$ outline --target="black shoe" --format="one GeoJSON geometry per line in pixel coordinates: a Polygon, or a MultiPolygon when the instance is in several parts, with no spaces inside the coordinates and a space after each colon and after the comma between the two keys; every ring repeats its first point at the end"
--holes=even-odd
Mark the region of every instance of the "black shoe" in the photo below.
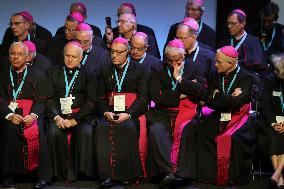
{"type": "Polygon", "coordinates": [[[177,176],[172,173],[167,173],[161,182],[161,184],[160,184],[162,187],[163,189],[164,186],[169,187],[176,187],[182,185],[184,183],[184,179],[181,178],[177,176]]]}
{"type": "Polygon", "coordinates": [[[4,176],[2,182],[2,188],[8,188],[13,189],[11,188],[16,189],[16,185],[14,181],[12,176],[4,176]]]}
{"type": "Polygon", "coordinates": [[[112,187],[113,185],[113,183],[111,179],[109,178],[105,180],[100,183],[100,187],[101,189],[108,188],[112,187]]]}
{"type": "Polygon", "coordinates": [[[273,189],[277,188],[277,181],[273,180],[275,179],[270,178],[269,181],[269,188],[273,189]]]}
{"type": "Polygon", "coordinates": [[[33,187],[33,189],[41,189],[45,188],[49,186],[48,182],[45,180],[38,180],[33,187]]]}

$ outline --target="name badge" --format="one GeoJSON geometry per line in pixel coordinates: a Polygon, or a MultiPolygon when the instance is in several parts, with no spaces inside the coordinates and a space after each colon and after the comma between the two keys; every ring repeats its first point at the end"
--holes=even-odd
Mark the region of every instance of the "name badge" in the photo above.
{"type": "Polygon", "coordinates": [[[114,111],[125,111],[125,95],[115,95],[114,98],[114,111]]]}
{"type": "Polygon", "coordinates": [[[65,98],[60,98],[61,110],[62,114],[68,114],[72,113],[72,109],[71,107],[73,103],[72,99],[71,97],[67,97],[65,98]]]}
{"type": "Polygon", "coordinates": [[[281,92],[275,91],[274,90],[272,95],[275,96],[280,97],[281,96],[281,92]]]}
{"type": "Polygon", "coordinates": [[[8,106],[10,110],[14,113],[15,113],[15,111],[18,107],[18,103],[16,102],[10,102],[9,106],[8,106]]]}
{"type": "Polygon", "coordinates": [[[230,121],[231,119],[231,113],[223,113],[222,111],[220,121],[230,121]]]}
{"type": "Polygon", "coordinates": [[[284,116],[276,116],[276,122],[279,123],[284,123],[284,116]]]}

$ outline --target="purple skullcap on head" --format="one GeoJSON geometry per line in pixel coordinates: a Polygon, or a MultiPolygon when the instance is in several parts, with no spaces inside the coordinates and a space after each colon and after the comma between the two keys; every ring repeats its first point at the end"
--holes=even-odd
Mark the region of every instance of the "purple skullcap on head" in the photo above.
{"type": "Polygon", "coordinates": [[[85,11],[83,12],[87,13],[87,9],[85,5],[86,4],[84,4],[81,2],[76,2],[78,3],[73,4],[78,6],[80,7],[85,11]]]}
{"type": "Polygon", "coordinates": [[[124,2],[126,3],[122,3],[121,6],[125,6],[131,9],[132,9],[132,14],[136,16],[136,12],[135,8],[133,4],[129,2],[124,2]]]}
{"type": "Polygon", "coordinates": [[[125,38],[121,37],[118,37],[114,39],[112,43],[126,44],[128,44],[128,42],[125,38]]]}
{"type": "Polygon", "coordinates": [[[136,31],[135,36],[142,36],[146,38],[148,38],[147,34],[146,34],[143,32],[137,32],[136,31]]]}
{"type": "Polygon", "coordinates": [[[76,20],[80,23],[84,22],[84,18],[81,13],[77,12],[74,12],[70,14],[70,18],[71,17],[76,20]]]}
{"type": "Polygon", "coordinates": [[[182,24],[187,26],[191,28],[197,32],[199,28],[199,26],[195,19],[188,17],[187,16],[187,20],[182,22],[182,24]]]}
{"type": "Polygon", "coordinates": [[[170,47],[183,48],[184,50],[184,46],[182,42],[178,39],[173,39],[175,40],[170,40],[172,41],[168,42],[167,46],[170,47]]]}
{"type": "Polygon", "coordinates": [[[245,12],[240,9],[235,9],[234,12],[238,12],[239,13],[245,17],[246,17],[246,16],[245,12]]]}
{"type": "Polygon", "coordinates": [[[26,11],[23,11],[19,13],[21,16],[25,17],[28,21],[32,21],[33,23],[33,17],[30,13],[26,11]]]}
{"type": "Polygon", "coordinates": [[[236,49],[232,46],[225,46],[219,49],[221,53],[222,53],[227,56],[233,58],[238,58],[238,53],[236,49]]]}
{"type": "Polygon", "coordinates": [[[76,46],[80,48],[82,48],[82,45],[79,43],[75,41],[70,41],[72,42],[69,42],[65,45],[67,46],[68,45],[72,45],[76,46]]]}
{"type": "Polygon", "coordinates": [[[28,47],[28,51],[31,53],[36,52],[36,47],[34,43],[30,41],[23,41],[23,44],[27,46],[28,47]]]}
{"type": "Polygon", "coordinates": [[[91,26],[85,23],[81,23],[77,25],[79,26],[76,27],[76,31],[90,31],[93,29],[90,27],[91,26]]]}
{"type": "Polygon", "coordinates": [[[197,4],[201,7],[205,6],[204,5],[204,4],[203,0],[191,0],[188,2],[197,4]]]}

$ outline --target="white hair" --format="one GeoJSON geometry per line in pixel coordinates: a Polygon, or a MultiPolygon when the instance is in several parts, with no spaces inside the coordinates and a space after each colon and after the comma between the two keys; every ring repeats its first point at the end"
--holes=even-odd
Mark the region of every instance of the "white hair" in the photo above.
{"type": "Polygon", "coordinates": [[[22,46],[24,50],[24,53],[27,57],[29,54],[28,47],[24,44],[21,42],[13,42],[10,47],[9,50],[10,53],[12,47],[14,46],[21,45],[22,46]]]}
{"type": "Polygon", "coordinates": [[[185,53],[185,49],[184,48],[180,48],[168,46],[166,46],[165,50],[165,54],[169,54],[170,53],[176,55],[184,55],[185,53]]]}

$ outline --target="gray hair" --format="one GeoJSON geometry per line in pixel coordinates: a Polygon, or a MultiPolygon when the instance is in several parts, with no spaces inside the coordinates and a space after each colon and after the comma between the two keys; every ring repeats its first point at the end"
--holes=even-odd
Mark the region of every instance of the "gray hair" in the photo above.
{"type": "Polygon", "coordinates": [[[76,45],[70,44],[66,44],[68,45],[65,45],[64,49],[64,53],[65,53],[67,46],[71,45],[79,49],[80,51],[80,56],[83,56],[83,49],[80,47],[76,45]]]}
{"type": "Polygon", "coordinates": [[[198,34],[199,33],[192,28],[182,23],[181,22],[178,26],[178,28],[184,27],[188,28],[188,32],[189,36],[194,35],[196,35],[197,37],[198,34]]]}
{"type": "Polygon", "coordinates": [[[165,50],[165,54],[171,53],[175,55],[184,55],[185,53],[185,49],[184,48],[180,48],[168,46],[166,46],[165,50]]]}
{"type": "Polygon", "coordinates": [[[21,45],[22,46],[24,50],[24,53],[27,57],[29,54],[28,47],[24,44],[21,42],[13,42],[10,47],[9,50],[10,53],[12,47],[14,46],[21,45]]]}

